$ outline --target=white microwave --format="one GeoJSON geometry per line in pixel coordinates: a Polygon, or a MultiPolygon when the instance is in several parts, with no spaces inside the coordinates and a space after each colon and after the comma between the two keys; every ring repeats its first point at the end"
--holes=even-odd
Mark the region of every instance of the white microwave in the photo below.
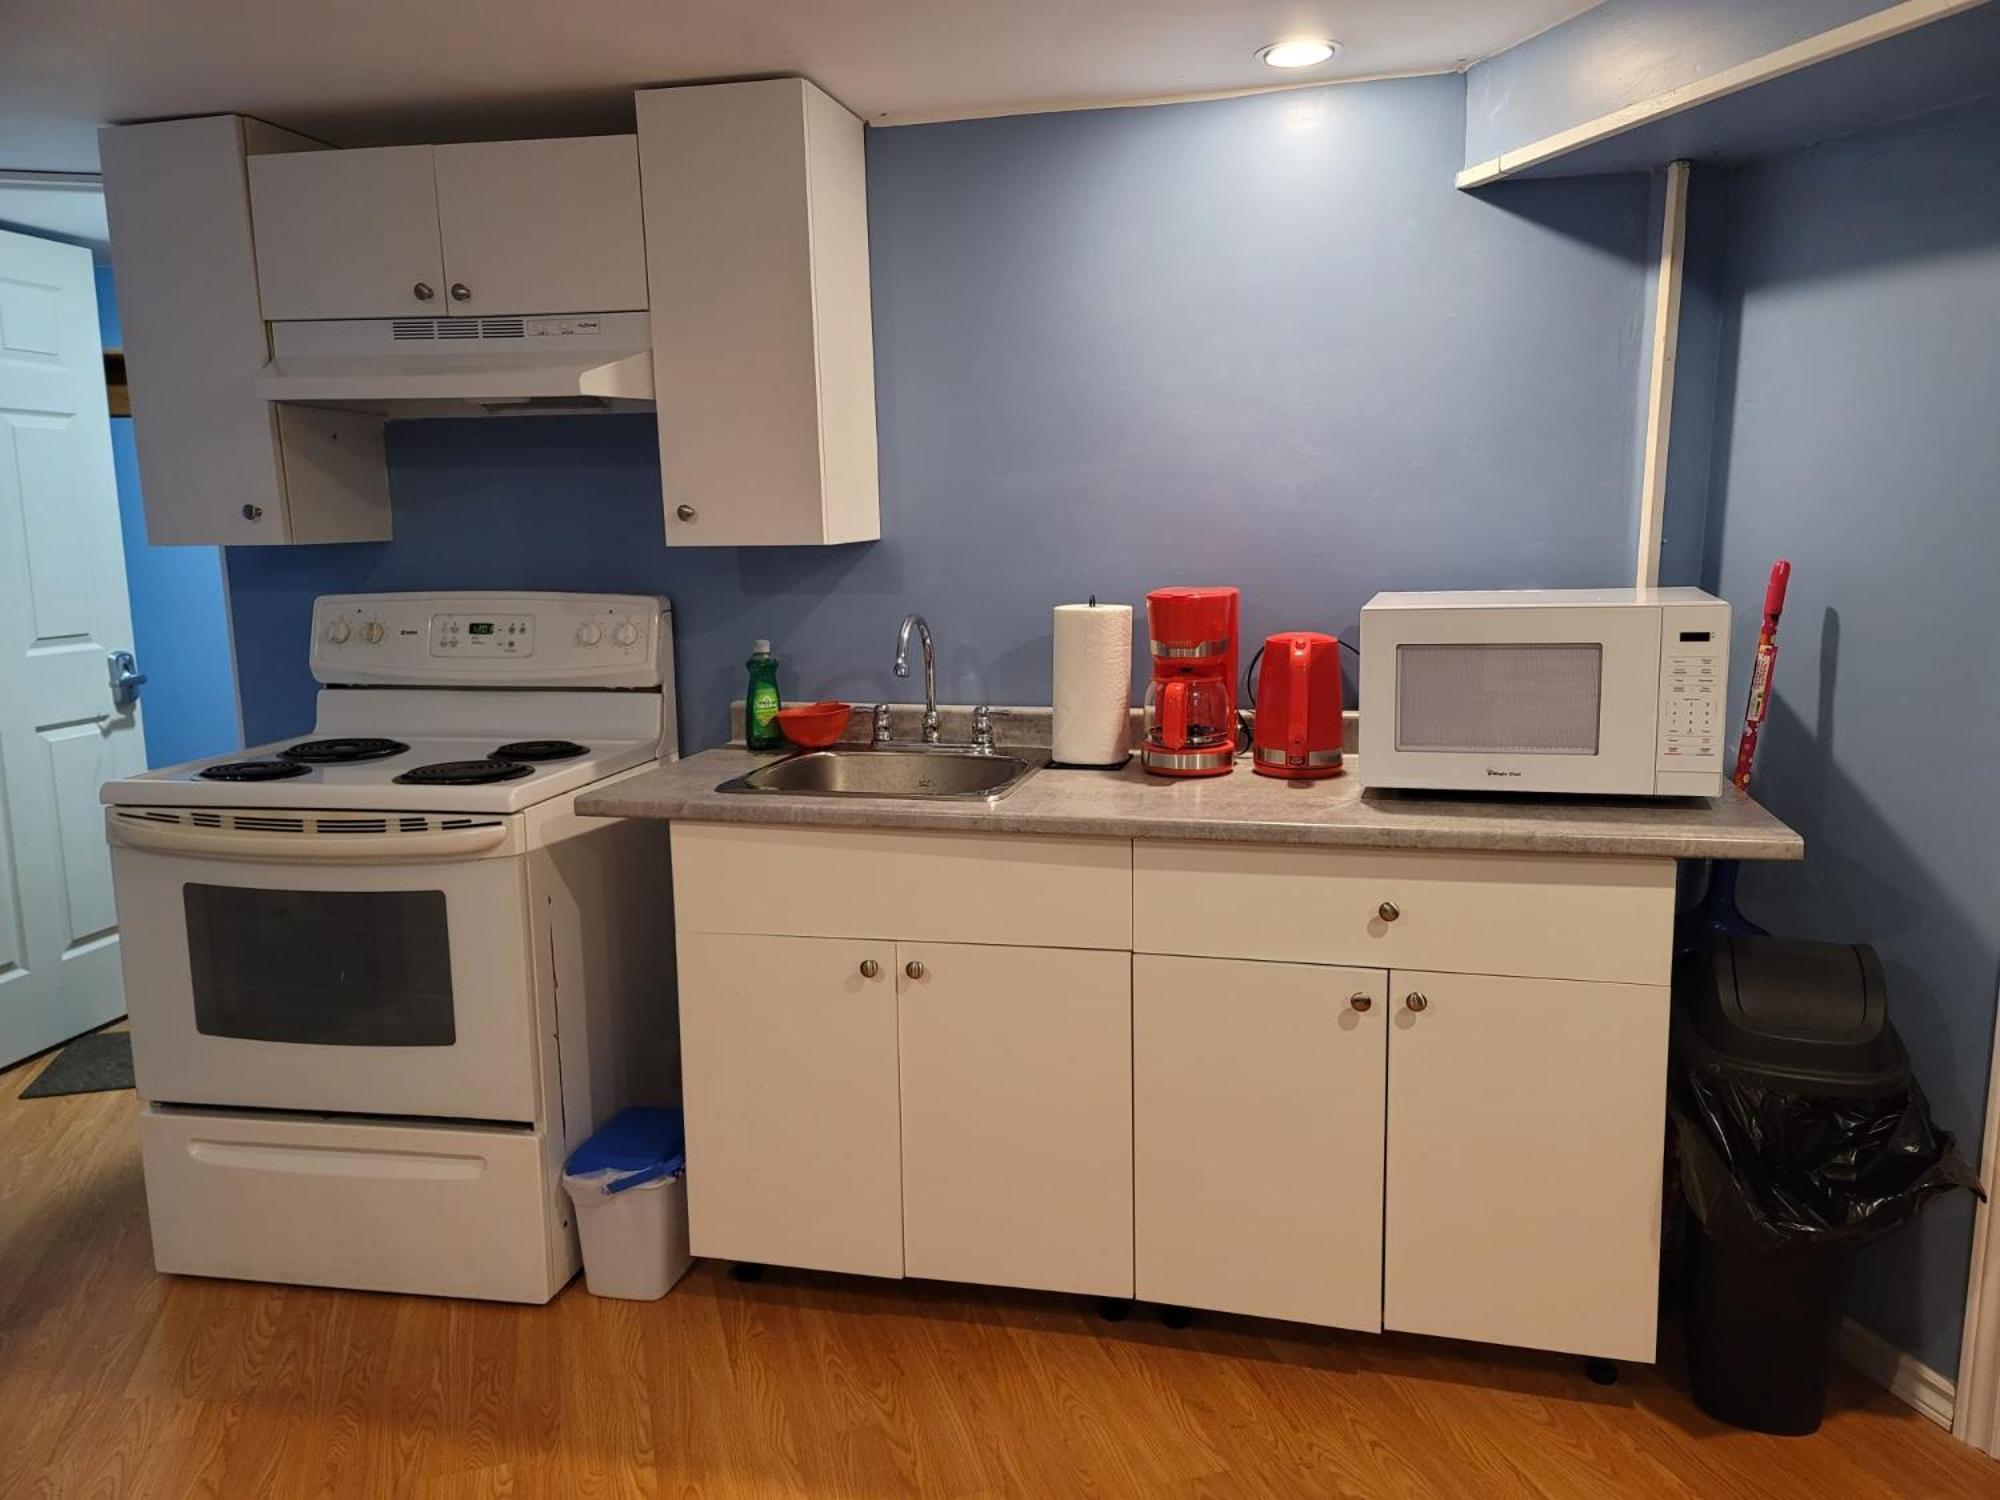
{"type": "Polygon", "coordinates": [[[1722,789],[1730,609],[1725,602],[1692,587],[1690,588],[1379,593],[1360,613],[1360,778],[1365,787],[1444,790],[1714,797],[1722,789]]]}

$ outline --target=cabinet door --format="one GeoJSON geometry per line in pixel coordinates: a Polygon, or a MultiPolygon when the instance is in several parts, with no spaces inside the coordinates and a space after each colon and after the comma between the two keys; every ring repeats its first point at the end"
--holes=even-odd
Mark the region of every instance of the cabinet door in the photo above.
{"type": "Polygon", "coordinates": [[[1136,1295],[1151,1301],[1371,1331],[1380,1329],[1387,974],[1379,970],[1138,955],[1133,968],[1136,1295]]]}
{"type": "Polygon", "coordinates": [[[1130,954],[1117,952],[902,943],[897,948],[902,1077],[904,1259],[908,1275],[1121,1297],[1133,1293],[1130,954]]]}
{"type": "Polygon", "coordinates": [[[860,121],[800,78],[643,90],[636,98],[666,531],[671,545],[780,545],[870,541],[880,536],[864,153],[860,121]]]}
{"type": "Polygon", "coordinates": [[[1669,1000],[1666,986],[1489,977],[1399,970],[1392,973],[1383,1324],[1399,1330],[1640,1361],[1654,1358],[1669,1000]]]}
{"type": "Polygon", "coordinates": [[[433,148],[439,224],[442,236],[448,311],[459,314],[597,312],[646,309],[647,295],[636,137],[616,136],[443,145],[433,148]]]}
{"type": "Polygon", "coordinates": [[[903,1274],[894,948],[889,942],[681,933],[678,939],[679,1001],[689,1168],[687,1178],[692,1249],[698,1255],[892,1277],[903,1274]]]}
{"type": "Polygon", "coordinates": [[[441,315],[447,311],[431,146],[315,151],[250,156],[248,168],[259,294],[264,318],[271,321],[441,315]]]}

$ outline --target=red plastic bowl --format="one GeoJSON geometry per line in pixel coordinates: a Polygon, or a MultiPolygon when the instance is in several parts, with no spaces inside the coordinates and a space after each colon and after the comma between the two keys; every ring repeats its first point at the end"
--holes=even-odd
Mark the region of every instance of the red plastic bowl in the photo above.
{"type": "Polygon", "coordinates": [[[787,739],[796,745],[806,748],[820,748],[834,744],[841,738],[849,721],[850,707],[846,702],[828,700],[810,704],[781,708],[776,716],[779,727],[787,739]]]}

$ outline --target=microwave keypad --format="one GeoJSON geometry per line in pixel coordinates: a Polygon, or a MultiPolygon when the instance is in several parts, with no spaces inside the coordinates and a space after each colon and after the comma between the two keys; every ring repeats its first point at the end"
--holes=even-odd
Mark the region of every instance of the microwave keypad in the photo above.
{"type": "Polygon", "coordinates": [[[1666,669],[1664,757],[1670,760],[1713,757],[1717,752],[1723,684],[1721,663],[1712,655],[1668,655],[1666,669]]]}

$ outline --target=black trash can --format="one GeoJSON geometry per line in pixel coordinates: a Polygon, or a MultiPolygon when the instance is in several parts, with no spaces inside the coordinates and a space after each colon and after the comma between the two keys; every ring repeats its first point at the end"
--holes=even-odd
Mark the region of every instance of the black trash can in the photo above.
{"type": "Polygon", "coordinates": [[[1710,933],[1677,960],[1674,975],[1673,1114],[1682,1186],[1696,1226],[1689,1243],[1686,1318],[1690,1378],[1695,1401],[1710,1416],[1753,1431],[1797,1435],[1815,1431],[1823,1414],[1835,1335],[1857,1247],[1906,1221],[1937,1193],[1977,1185],[1946,1132],[1935,1129],[1900,1038],[1888,1020],[1886,984],[1879,960],[1871,947],[1710,933]]]}

